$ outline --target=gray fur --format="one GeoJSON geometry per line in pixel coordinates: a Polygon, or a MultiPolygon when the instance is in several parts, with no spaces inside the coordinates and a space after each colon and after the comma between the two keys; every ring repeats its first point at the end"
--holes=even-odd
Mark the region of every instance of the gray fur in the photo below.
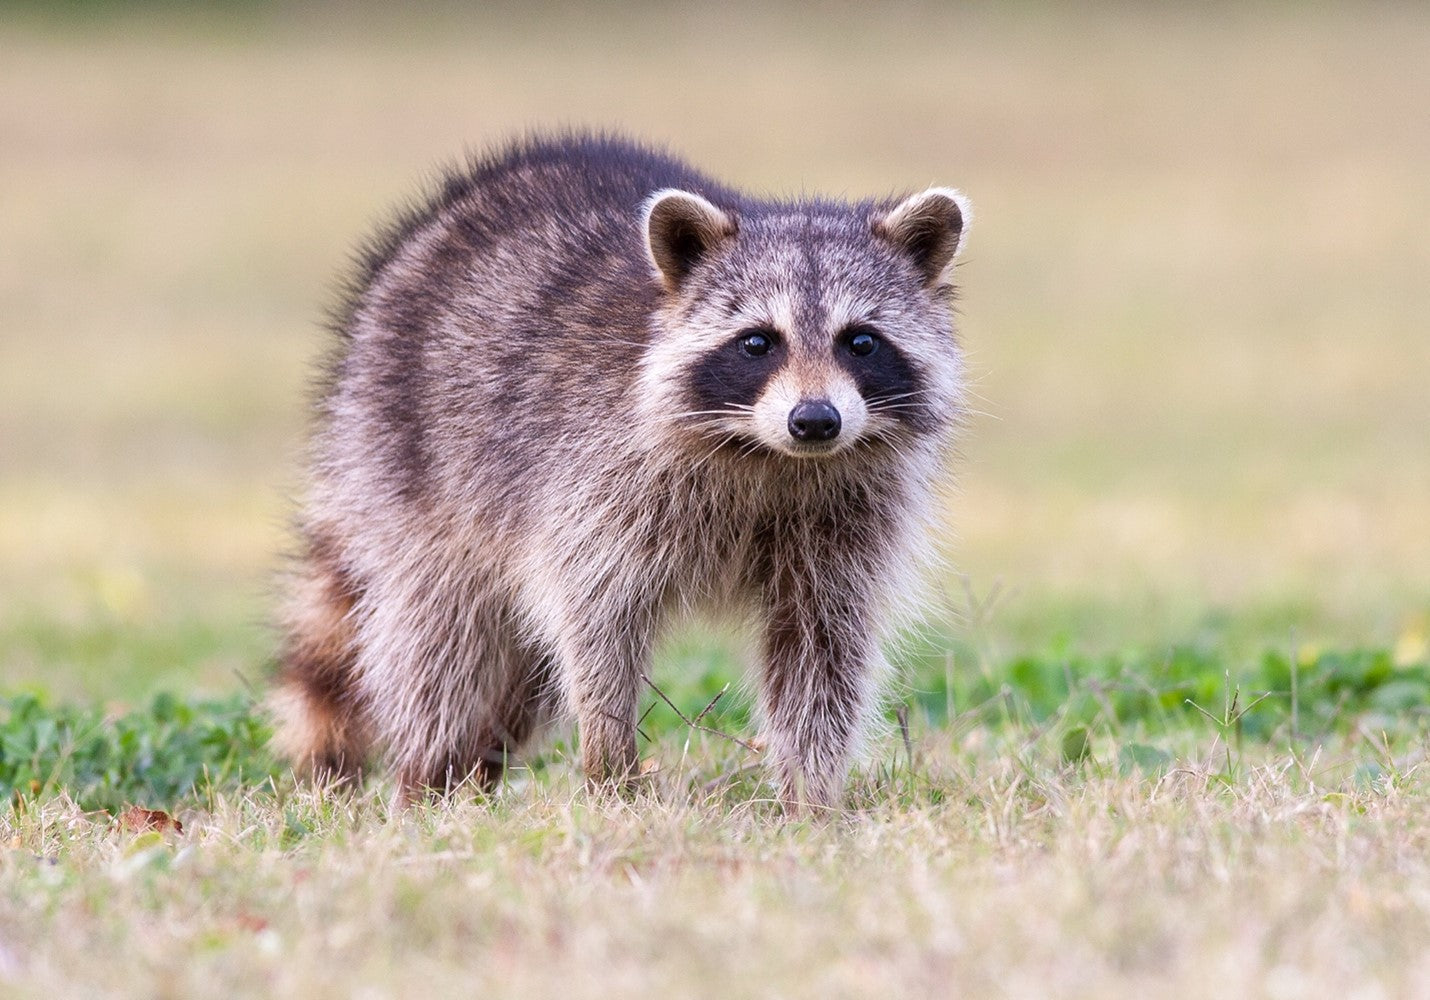
{"type": "Polygon", "coordinates": [[[787,801],[834,805],[874,704],[882,662],[879,641],[915,582],[942,460],[961,409],[961,357],[953,336],[949,268],[967,217],[961,196],[941,188],[899,202],[757,201],[709,180],[678,161],[618,139],[572,136],[523,143],[468,167],[370,246],[338,321],[340,341],[321,399],[301,531],[306,551],[294,576],[278,690],[279,747],[302,767],[353,775],[375,749],[384,753],[405,798],[473,776],[489,781],[556,716],[575,714],[589,780],[623,779],[636,768],[635,712],[656,636],[678,615],[706,609],[750,620],[762,637],[761,725],[780,792],[787,801]],[[793,440],[785,424],[791,403],[818,396],[846,414],[839,438],[814,448],[793,440]],[[741,335],[768,329],[777,347],[763,358],[747,358],[741,335]],[[864,329],[882,337],[873,358],[854,357],[849,338],[864,329]]]}

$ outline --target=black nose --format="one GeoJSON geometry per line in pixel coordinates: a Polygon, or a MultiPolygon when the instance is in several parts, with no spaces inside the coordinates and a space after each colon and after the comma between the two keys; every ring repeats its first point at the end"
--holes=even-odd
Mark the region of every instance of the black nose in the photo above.
{"type": "Polygon", "coordinates": [[[791,436],[800,441],[828,441],[838,436],[841,426],[841,419],[838,411],[828,400],[807,400],[799,402],[791,411],[788,420],[788,428],[791,436]]]}

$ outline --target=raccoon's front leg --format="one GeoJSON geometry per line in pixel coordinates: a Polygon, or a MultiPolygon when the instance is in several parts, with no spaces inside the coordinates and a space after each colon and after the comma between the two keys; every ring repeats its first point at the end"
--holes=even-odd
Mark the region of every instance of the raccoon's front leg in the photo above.
{"type": "Polygon", "coordinates": [[[594,785],[611,783],[620,784],[636,773],[638,762],[636,732],[639,695],[646,673],[649,653],[646,629],[616,620],[572,629],[560,646],[569,702],[577,718],[583,771],[588,782],[594,785]]]}
{"type": "Polygon", "coordinates": [[[874,690],[874,666],[878,653],[870,610],[852,593],[833,593],[843,588],[826,577],[787,581],[769,597],[764,637],[765,660],[762,693],[765,740],[783,803],[795,807],[834,808],[839,805],[847,773],[865,723],[874,690]]]}

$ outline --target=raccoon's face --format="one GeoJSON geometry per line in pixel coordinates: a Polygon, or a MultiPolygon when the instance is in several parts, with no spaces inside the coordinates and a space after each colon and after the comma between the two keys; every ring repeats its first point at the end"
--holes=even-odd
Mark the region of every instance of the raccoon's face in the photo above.
{"type": "Polygon", "coordinates": [[[676,427],[722,444],[804,458],[832,457],[871,443],[934,433],[953,421],[960,405],[961,359],[953,334],[948,273],[962,240],[968,210],[962,195],[947,189],[932,189],[892,206],[814,203],[751,209],[739,215],[685,191],[661,191],[649,199],[646,216],[647,248],[667,295],[643,370],[643,399],[676,427]]]}

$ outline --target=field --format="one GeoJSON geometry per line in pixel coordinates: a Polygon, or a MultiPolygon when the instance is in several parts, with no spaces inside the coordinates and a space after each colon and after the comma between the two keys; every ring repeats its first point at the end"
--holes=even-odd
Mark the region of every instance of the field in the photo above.
{"type": "MultiPolygon", "coordinates": [[[[123,5],[0,9],[0,791],[0,996],[371,995],[433,994],[827,996],[1430,995],[1430,782],[1423,768],[1430,689],[1430,126],[1430,17],[1414,6],[1266,5],[1155,12],[1134,8],[825,6],[818,16],[766,5],[441,9],[419,18],[236,5],[212,13],[123,5]],[[566,732],[495,796],[393,815],[381,781],[359,795],[314,794],[273,764],[253,702],[270,671],[269,580],[281,549],[305,426],[304,389],[333,282],[356,239],[445,160],[535,125],[610,125],[667,142],[713,172],[756,190],[862,193],[953,183],[975,201],[961,306],[978,407],[964,441],[933,613],[900,644],[887,724],[839,817],[783,819],[745,749],[690,728],[652,692],[643,752],[658,768],[632,801],[587,795],[574,771],[566,732]],[[131,803],[161,811],[153,829],[118,818],[131,803]]],[[[748,736],[741,639],[715,629],[671,638],[654,679],[688,718],[734,681],[703,722],[748,736]]]]}

